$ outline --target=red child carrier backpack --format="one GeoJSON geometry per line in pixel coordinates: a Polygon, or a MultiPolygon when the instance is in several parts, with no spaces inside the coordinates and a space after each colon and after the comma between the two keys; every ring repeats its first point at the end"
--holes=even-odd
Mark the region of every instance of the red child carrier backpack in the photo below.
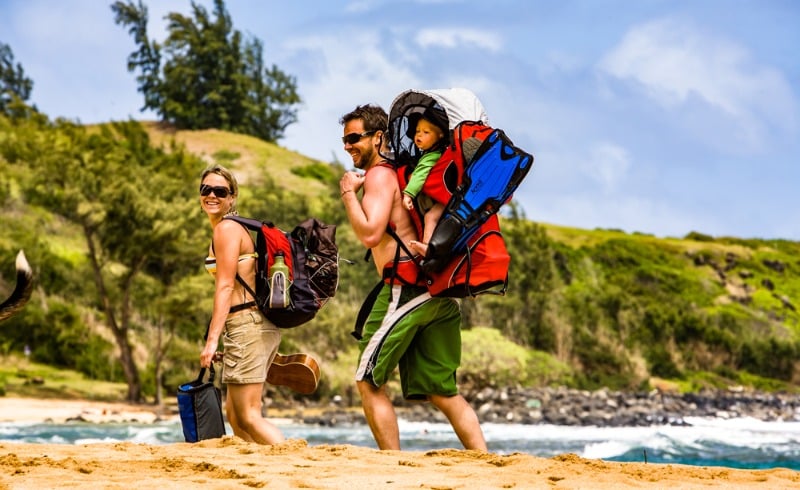
{"type": "MultiPolygon", "coordinates": [[[[448,297],[465,297],[488,293],[506,294],[510,258],[500,230],[497,212],[511,197],[532,166],[533,156],[515,147],[502,130],[490,127],[483,106],[474,94],[466,89],[455,89],[421,91],[409,90],[396,97],[390,109],[388,135],[400,186],[404,188],[422,152],[414,145],[412,124],[427,110],[435,109],[446,113],[450,129],[448,145],[426,179],[422,192],[435,201],[445,205],[445,212],[437,225],[429,244],[427,255],[418,262],[431,296],[448,297]]],[[[423,215],[416,204],[411,216],[420,237],[423,231],[423,215]]],[[[398,239],[398,251],[406,246],[398,239]]]]}

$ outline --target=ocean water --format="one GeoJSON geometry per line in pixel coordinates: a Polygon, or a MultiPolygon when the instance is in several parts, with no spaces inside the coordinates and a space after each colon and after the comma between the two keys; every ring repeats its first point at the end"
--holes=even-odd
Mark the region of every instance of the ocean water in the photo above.
{"type": "MultiPolygon", "coordinates": [[[[490,451],[500,454],[525,453],[542,457],[551,457],[566,453],[573,453],[586,458],[610,461],[664,463],[754,469],[782,467],[800,471],[800,422],[764,422],[749,418],[721,419],[687,418],[690,427],[664,426],[611,428],[603,427],[573,427],[548,425],[482,424],[490,451]]],[[[79,423],[57,424],[44,423],[36,424],[0,423],[0,442],[64,444],[79,444],[126,441],[135,443],[166,444],[184,441],[179,420],[152,424],[97,424],[79,423]]],[[[329,444],[346,444],[376,448],[368,427],[359,424],[328,427],[286,423],[279,425],[286,438],[306,439],[310,446],[329,444]]],[[[462,447],[448,424],[400,421],[402,449],[417,451],[462,447]]]]}

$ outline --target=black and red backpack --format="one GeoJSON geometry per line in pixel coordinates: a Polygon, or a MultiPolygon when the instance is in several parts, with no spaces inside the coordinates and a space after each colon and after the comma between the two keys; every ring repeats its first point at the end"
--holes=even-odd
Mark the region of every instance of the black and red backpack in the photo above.
{"type": "Polygon", "coordinates": [[[258,307],[267,318],[280,328],[289,328],[299,326],[313,319],[318,311],[334,296],[338,287],[339,272],[338,261],[338,248],[335,242],[336,226],[323,223],[315,218],[310,218],[297,225],[291,232],[286,232],[276,227],[272,222],[232,215],[224,218],[235,221],[255,234],[255,248],[257,255],[255,292],[237,274],[237,279],[256,300],[258,307]],[[270,284],[269,272],[278,254],[283,255],[288,269],[290,304],[283,308],[269,308],[270,284]]]}

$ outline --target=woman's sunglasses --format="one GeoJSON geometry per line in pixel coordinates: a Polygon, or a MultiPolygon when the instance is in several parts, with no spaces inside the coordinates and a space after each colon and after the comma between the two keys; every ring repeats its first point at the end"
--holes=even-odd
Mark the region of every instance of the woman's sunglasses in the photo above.
{"type": "Polygon", "coordinates": [[[200,187],[200,195],[204,197],[209,196],[213,192],[216,197],[221,198],[226,198],[231,192],[228,188],[221,186],[211,186],[202,184],[200,187]]]}
{"type": "Polygon", "coordinates": [[[375,133],[376,131],[368,131],[361,133],[350,133],[342,137],[342,141],[344,144],[348,144],[352,145],[358,143],[362,138],[370,135],[375,133]]]}

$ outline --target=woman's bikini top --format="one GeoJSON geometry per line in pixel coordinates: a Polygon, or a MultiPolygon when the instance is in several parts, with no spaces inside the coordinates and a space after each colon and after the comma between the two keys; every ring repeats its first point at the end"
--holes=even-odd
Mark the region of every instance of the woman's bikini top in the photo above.
{"type": "MultiPolygon", "coordinates": [[[[216,258],[210,256],[205,259],[205,267],[208,273],[209,273],[213,276],[216,272],[216,258]]],[[[254,259],[258,256],[256,252],[252,252],[254,253],[240,255],[238,261],[241,262],[248,259],[254,259]]]]}

